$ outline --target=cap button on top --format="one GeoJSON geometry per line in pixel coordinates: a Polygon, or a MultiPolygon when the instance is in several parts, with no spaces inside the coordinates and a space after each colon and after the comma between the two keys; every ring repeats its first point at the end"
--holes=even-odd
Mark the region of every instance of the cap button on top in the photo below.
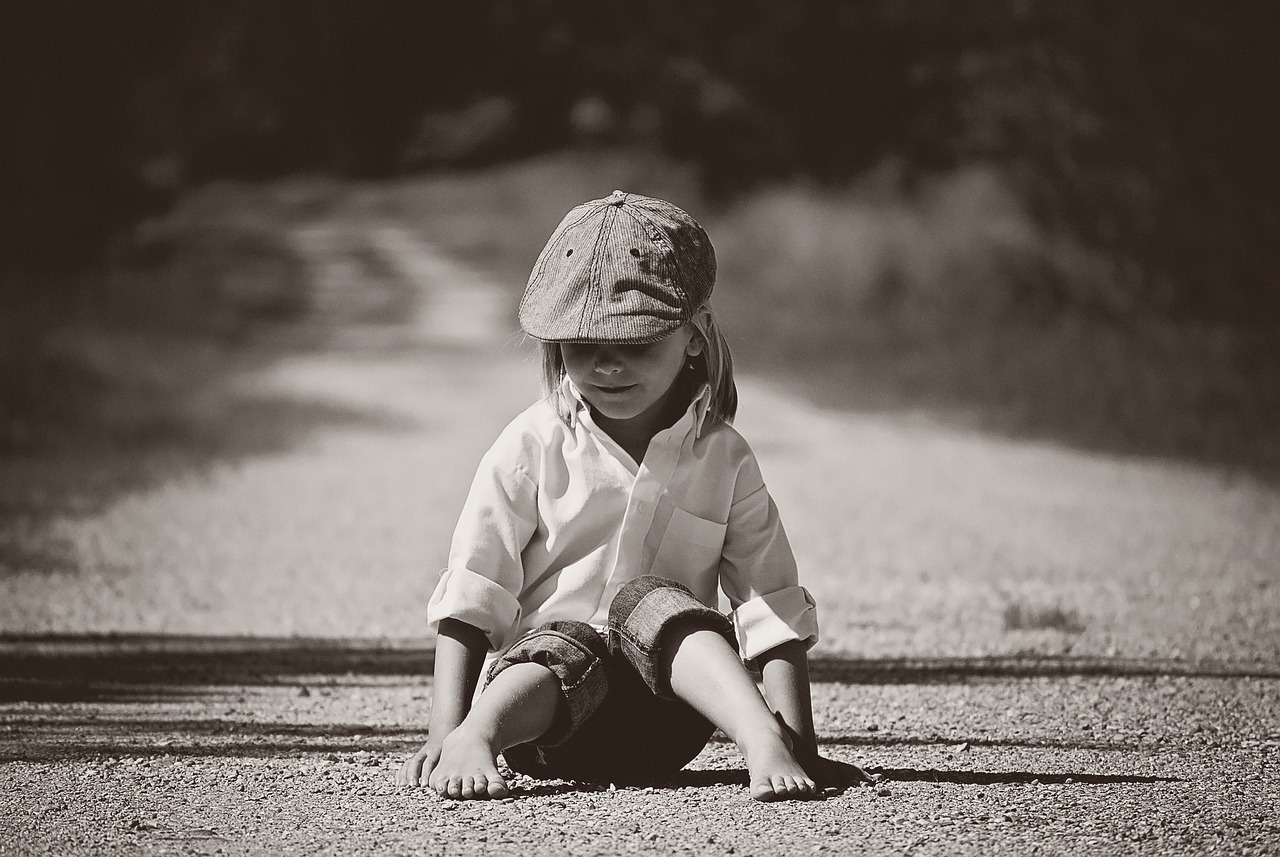
{"type": "Polygon", "coordinates": [[[625,202],[627,194],[620,190],[614,190],[611,195],[608,201],[611,205],[620,206],[625,202]]]}

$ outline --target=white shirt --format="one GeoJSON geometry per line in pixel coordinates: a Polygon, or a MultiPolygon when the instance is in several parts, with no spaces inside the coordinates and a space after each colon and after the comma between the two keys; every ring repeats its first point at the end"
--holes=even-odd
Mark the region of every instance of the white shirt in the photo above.
{"type": "Polygon", "coordinates": [[[785,641],[801,640],[811,647],[818,639],[815,602],[798,581],[796,564],[776,508],[749,445],[730,425],[706,418],[711,389],[705,385],[684,415],[670,428],[656,434],[639,464],[595,423],[577,391],[566,381],[578,407],[572,427],[559,418],[550,399],[541,400],[513,419],[482,459],[454,533],[448,563],[430,600],[427,619],[434,629],[443,618],[454,618],[483,630],[493,650],[490,662],[528,630],[551,620],[580,620],[604,630],[612,597],[625,582],[648,573],[685,583],[699,600],[714,608],[721,588],[731,607],[741,657],[747,662],[785,641]]]}

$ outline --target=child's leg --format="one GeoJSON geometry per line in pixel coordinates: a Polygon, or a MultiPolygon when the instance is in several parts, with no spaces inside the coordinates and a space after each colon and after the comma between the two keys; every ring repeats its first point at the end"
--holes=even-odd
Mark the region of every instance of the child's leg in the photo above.
{"type": "Polygon", "coordinates": [[[793,756],[788,740],[735,651],[720,633],[703,629],[685,631],[675,628],[667,644],[670,682],[673,692],[725,732],[741,750],[748,767],[751,796],[759,801],[813,796],[817,785],[793,756]]]}
{"type": "Polygon", "coordinates": [[[809,797],[816,793],[816,784],[791,753],[789,742],[731,644],[732,626],[728,618],[702,604],[681,584],[646,575],[629,582],[617,593],[610,610],[611,643],[620,649],[657,696],[682,700],[728,734],[742,751],[748,767],[752,797],[761,800],[809,797]]]}
{"type": "Polygon", "coordinates": [[[512,665],[498,674],[482,693],[462,723],[443,740],[440,759],[430,775],[429,784],[439,793],[456,799],[497,798],[506,796],[509,788],[497,768],[497,755],[505,748],[538,738],[548,731],[565,702],[556,675],[548,668],[536,663],[525,662],[512,665]]]}
{"type": "Polygon", "coordinates": [[[442,795],[462,799],[506,796],[508,787],[497,768],[497,754],[511,747],[535,741],[552,746],[564,741],[594,712],[607,693],[608,685],[603,662],[609,655],[604,640],[585,622],[551,622],[528,633],[507,651],[490,671],[488,683],[461,724],[442,741],[440,759],[430,776],[428,784],[442,795]]]}

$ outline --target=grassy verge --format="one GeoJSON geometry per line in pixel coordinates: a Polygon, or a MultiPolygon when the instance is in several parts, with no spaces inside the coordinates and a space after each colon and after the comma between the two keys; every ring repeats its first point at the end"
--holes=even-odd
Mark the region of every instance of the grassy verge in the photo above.
{"type": "Polygon", "coordinates": [[[202,423],[236,379],[292,350],[323,347],[341,325],[394,323],[407,314],[411,293],[371,245],[362,221],[368,216],[367,196],[349,186],[317,178],[301,178],[265,185],[215,184],[191,193],[165,216],[149,220],[118,241],[100,269],[69,281],[65,278],[35,288],[30,282],[4,284],[0,297],[12,296],[0,311],[0,354],[6,371],[0,381],[0,455],[73,447],[142,447],[198,442],[202,423]],[[305,245],[307,229],[319,229],[305,245]]]}
{"type": "Polygon", "coordinates": [[[1211,462],[1274,475],[1280,471],[1280,330],[1174,321],[1136,310],[1123,313],[1097,299],[1113,292],[1107,278],[1122,275],[1096,254],[1044,232],[1027,214],[998,173],[964,170],[907,191],[891,169],[839,194],[790,186],[758,195],[713,222],[722,267],[722,309],[748,358],[771,375],[797,383],[822,404],[920,414],[989,431],[1129,454],[1169,456],[1211,462]]]}

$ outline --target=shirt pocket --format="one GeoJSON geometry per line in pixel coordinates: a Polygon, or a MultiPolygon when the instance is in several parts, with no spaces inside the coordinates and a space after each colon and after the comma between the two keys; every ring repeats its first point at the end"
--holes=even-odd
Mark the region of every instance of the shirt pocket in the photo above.
{"type": "Polygon", "coordinates": [[[680,508],[675,508],[655,557],[651,573],[684,582],[697,592],[716,582],[727,525],[698,517],[680,508]]]}

